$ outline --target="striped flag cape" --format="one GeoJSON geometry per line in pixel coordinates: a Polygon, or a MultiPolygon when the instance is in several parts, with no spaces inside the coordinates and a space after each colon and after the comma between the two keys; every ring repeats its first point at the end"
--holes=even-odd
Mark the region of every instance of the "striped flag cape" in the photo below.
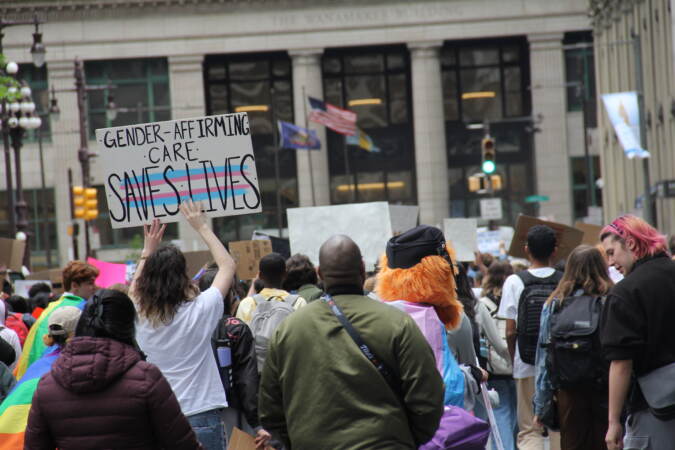
{"type": "Polygon", "coordinates": [[[312,97],[308,97],[309,103],[311,110],[309,116],[309,120],[323,125],[340,134],[350,136],[355,135],[357,131],[356,126],[356,120],[357,116],[355,112],[343,109],[312,97]]]}
{"type": "Polygon", "coordinates": [[[0,405],[0,450],[20,449],[24,448],[24,438],[33,396],[41,377],[49,371],[60,354],[61,349],[57,346],[49,347],[46,354],[32,364],[0,405]]]}
{"type": "Polygon", "coordinates": [[[70,294],[64,294],[59,300],[50,303],[47,308],[43,311],[38,320],[33,324],[25,341],[22,354],[15,370],[15,376],[18,381],[23,378],[24,374],[31,364],[39,359],[44,355],[46,348],[41,337],[48,333],[48,318],[54,310],[63,306],[74,306],[83,309],[86,302],[80,297],[70,294]]]}

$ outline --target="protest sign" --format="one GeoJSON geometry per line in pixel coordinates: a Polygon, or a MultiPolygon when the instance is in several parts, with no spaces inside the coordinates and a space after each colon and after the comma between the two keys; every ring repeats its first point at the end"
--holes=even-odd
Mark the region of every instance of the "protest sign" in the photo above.
{"type": "Polygon", "coordinates": [[[536,225],[546,225],[553,229],[556,235],[557,245],[556,259],[563,259],[567,257],[575,247],[581,244],[584,234],[581,230],[562,224],[543,220],[521,214],[518,217],[515,232],[508,254],[513,257],[522,258],[526,258],[524,247],[527,242],[527,234],[530,228],[536,225]]]}
{"type": "Polygon", "coordinates": [[[230,252],[237,264],[237,277],[241,280],[250,280],[256,277],[258,273],[259,262],[262,257],[272,252],[272,244],[270,240],[252,240],[248,241],[240,241],[230,242],[228,246],[230,252]]]}
{"type": "Polygon", "coordinates": [[[3,265],[15,272],[21,272],[23,259],[25,251],[26,241],[16,240],[17,239],[0,238],[0,266],[3,265]]]}
{"type": "Polygon", "coordinates": [[[202,268],[212,260],[211,252],[207,250],[203,250],[199,251],[195,251],[183,252],[186,260],[186,270],[189,277],[192,278],[197,275],[202,268]]]}
{"type": "Polygon", "coordinates": [[[576,222],[575,227],[583,232],[583,239],[581,243],[594,246],[600,243],[600,233],[603,227],[601,226],[586,223],[582,222],[576,222]]]}
{"type": "Polygon", "coordinates": [[[456,253],[457,260],[462,262],[467,261],[474,261],[475,257],[474,253],[477,249],[477,219],[473,218],[453,218],[444,220],[444,233],[446,240],[450,241],[456,253]]]}
{"type": "Polygon", "coordinates": [[[105,190],[112,228],[139,226],[157,217],[163,222],[179,221],[179,204],[190,197],[195,201],[201,201],[206,215],[213,217],[238,215],[261,212],[262,207],[247,113],[223,115],[134,125],[96,130],[96,137],[100,151],[101,166],[105,172],[105,190]]]}
{"type": "Polygon", "coordinates": [[[489,220],[502,220],[502,202],[501,198],[488,198],[480,199],[480,215],[482,219],[489,220]]]}
{"type": "Polygon", "coordinates": [[[256,450],[255,438],[247,433],[241,430],[235,426],[232,431],[232,434],[229,438],[228,450],[256,450]]]}
{"type": "Polygon", "coordinates": [[[393,229],[403,233],[417,224],[417,210],[408,209],[408,218],[401,216],[402,209],[395,210],[386,202],[371,202],[328,206],[293,208],[287,210],[290,245],[292,254],[299,253],[307,255],[314,264],[318,264],[318,254],[320,246],[329,238],[337,234],[343,234],[349,236],[359,246],[367,271],[372,270],[382,254],[385,250],[387,241],[394,235],[393,229]]]}
{"type": "Polygon", "coordinates": [[[99,274],[95,281],[96,286],[103,288],[107,288],[112,285],[120,283],[125,285],[126,281],[127,264],[119,264],[102,261],[91,257],[87,258],[87,262],[99,270],[99,274]]]}
{"type": "Polygon", "coordinates": [[[502,242],[505,248],[509,247],[514,234],[514,230],[512,227],[504,226],[500,226],[495,230],[491,230],[487,227],[479,227],[477,231],[477,243],[478,251],[482,253],[487,253],[496,256],[500,256],[500,246],[502,242]]]}
{"type": "Polygon", "coordinates": [[[51,287],[51,281],[47,279],[43,280],[18,280],[14,281],[14,293],[25,298],[29,298],[29,292],[31,287],[36,284],[45,283],[51,287]]]}
{"type": "Polygon", "coordinates": [[[414,227],[417,225],[419,212],[419,207],[412,205],[389,205],[389,211],[392,228],[392,232],[393,236],[397,236],[414,227]]]}

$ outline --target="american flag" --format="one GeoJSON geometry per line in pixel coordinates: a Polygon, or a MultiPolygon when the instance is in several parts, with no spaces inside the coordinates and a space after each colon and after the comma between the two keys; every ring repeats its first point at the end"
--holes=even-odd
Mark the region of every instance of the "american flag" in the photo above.
{"type": "Polygon", "coordinates": [[[308,97],[311,110],[309,120],[323,125],[338,133],[349,136],[357,134],[356,121],[357,116],[355,112],[343,109],[314,98],[308,97]]]}

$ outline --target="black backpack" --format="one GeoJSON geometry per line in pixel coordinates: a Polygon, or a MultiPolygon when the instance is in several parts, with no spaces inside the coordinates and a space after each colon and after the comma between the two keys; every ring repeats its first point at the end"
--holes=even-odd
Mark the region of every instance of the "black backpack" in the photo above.
{"type": "Polygon", "coordinates": [[[562,277],[562,272],[556,270],[553,274],[545,278],[541,278],[531,274],[527,269],[517,274],[521,279],[524,285],[524,288],[519,299],[517,321],[517,343],[520,357],[523,362],[529,364],[534,365],[540,326],[541,313],[545,302],[555,289],[562,277]]]}
{"type": "Polygon", "coordinates": [[[550,321],[550,342],[548,346],[547,369],[555,387],[566,389],[583,386],[606,386],[608,379],[609,363],[603,358],[599,334],[599,325],[604,303],[604,297],[586,295],[581,289],[565,299],[562,303],[556,299],[554,308],[550,321]]]}

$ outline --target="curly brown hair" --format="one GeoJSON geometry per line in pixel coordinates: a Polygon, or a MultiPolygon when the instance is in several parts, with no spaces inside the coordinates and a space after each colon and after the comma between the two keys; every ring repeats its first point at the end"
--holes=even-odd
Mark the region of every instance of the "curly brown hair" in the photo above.
{"type": "Polygon", "coordinates": [[[166,325],[170,323],[181,305],[193,299],[198,295],[198,289],[191,281],[186,272],[186,261],[182,252],[176,246],[168,244],[161,247],[147,258],[134,288],[134,295],[138,305],[139,316],[149,321],[152,326],[166,325]]]}

